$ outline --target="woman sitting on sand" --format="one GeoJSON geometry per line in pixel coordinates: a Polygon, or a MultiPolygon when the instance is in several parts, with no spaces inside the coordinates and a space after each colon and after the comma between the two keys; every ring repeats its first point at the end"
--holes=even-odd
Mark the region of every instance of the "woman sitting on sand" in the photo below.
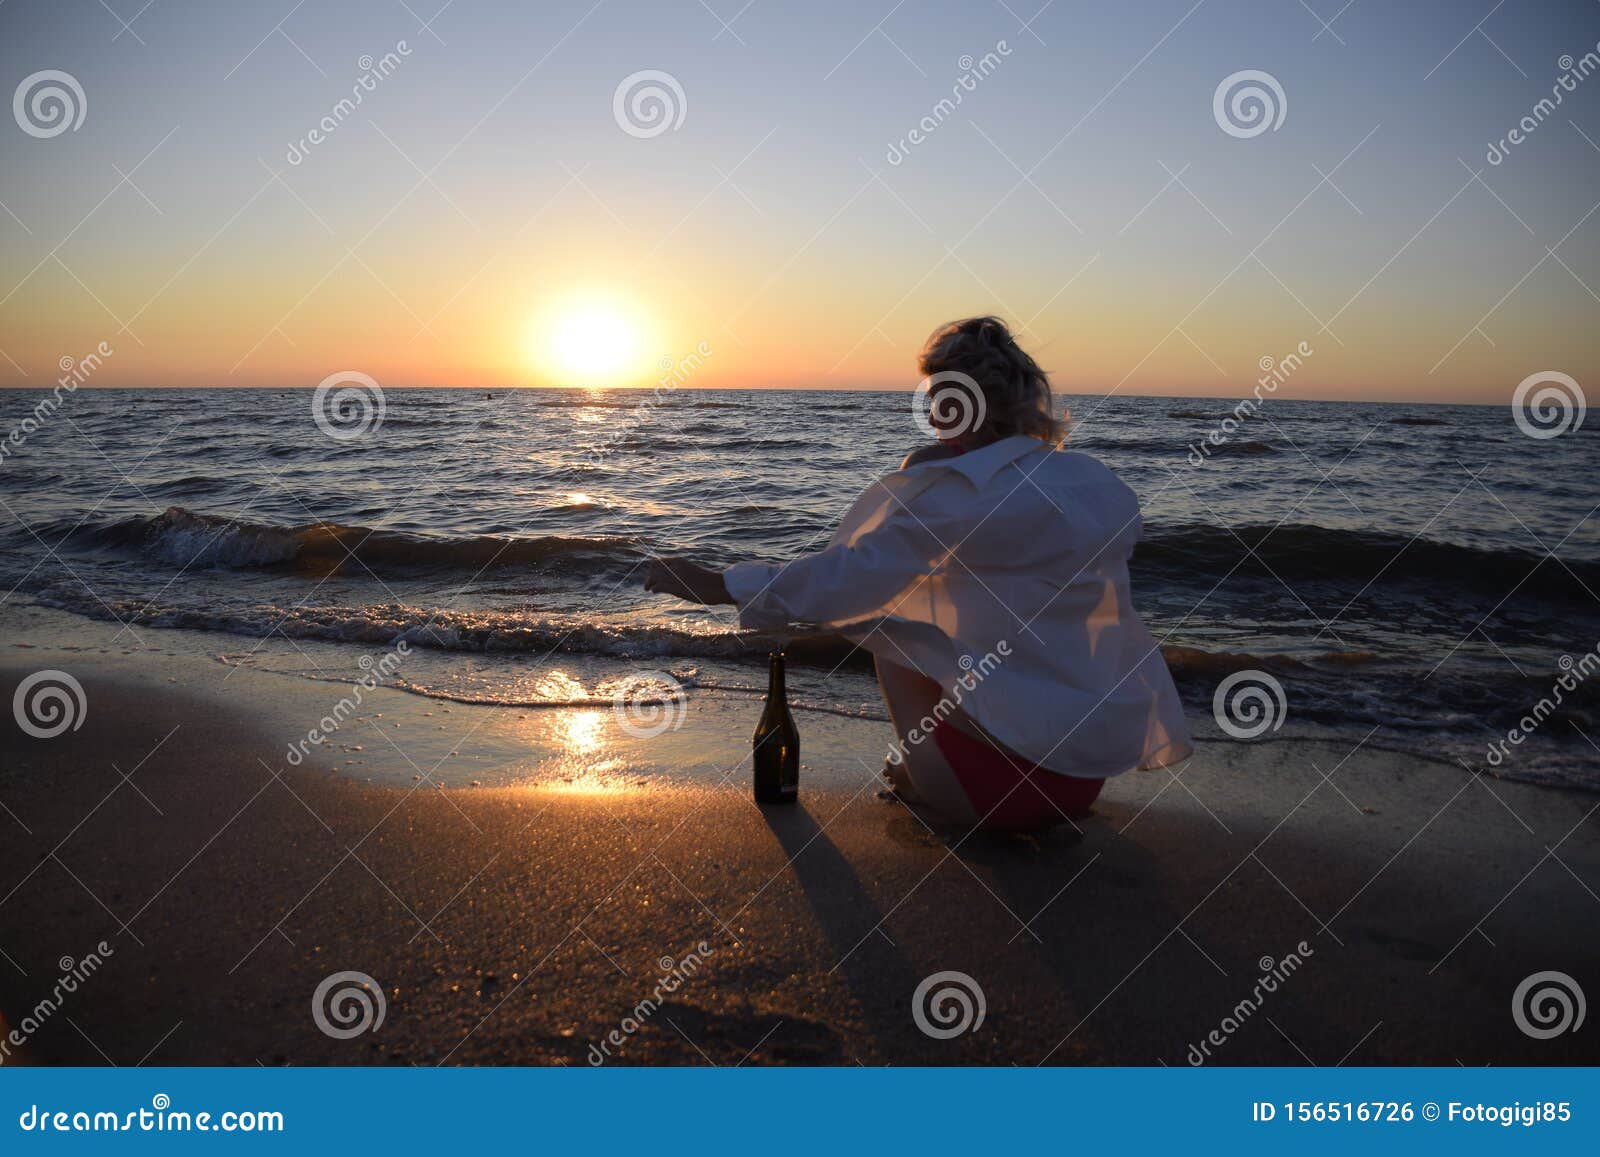
{"type": "Polygon", "coordinates": [[[745,562],[719,572],[678,557],[653,562],[645,588],[706,604],[735,603],[744,628],[781,628],[797,620],[835,629],[874,655],[882,692],[898,738],[885,772],[901,796],[948,820],[1000,830],[1031,830],[1085,815],[1107,779],[1128,770],[1164,766],[1189,756],[1192,747],[1179,700],[1161,653],[1132,607],[1127,562],[1143,530],[1137,498],[1107,467],[1084,453],[1063,450],[1064,425],[1053,417],[1049,379],[998,318],[982,317],[950,323],[932,334],[919,359],[937,442],[918,449],[858,498],[825,549],[779,565],[745,562]]]}

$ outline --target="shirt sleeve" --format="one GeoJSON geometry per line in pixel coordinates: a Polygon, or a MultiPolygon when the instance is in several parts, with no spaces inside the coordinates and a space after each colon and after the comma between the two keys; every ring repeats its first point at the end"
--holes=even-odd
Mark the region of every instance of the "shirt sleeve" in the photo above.
{"type": "Polygon", "coordinates": [[[741,562],[722,574],[729,594],[739,606],[741,626],[748,629],[777,629],[790,622],[843,623],[890,611],[897,598],[935,569],[946,553],[934,535],[903,509],[891,513],[882,524],[847,543],[834,543],[819,552],[803,555],[782,566],[741,562]]]}

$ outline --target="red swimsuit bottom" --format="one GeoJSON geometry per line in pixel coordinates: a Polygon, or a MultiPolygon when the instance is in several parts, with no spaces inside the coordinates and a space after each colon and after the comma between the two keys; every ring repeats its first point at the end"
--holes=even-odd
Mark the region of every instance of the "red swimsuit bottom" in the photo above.
{"type": "Polygon", "coordinates": [[[1061,774],[1026,762],[941,720],[930,733],[963,790],[982,828],[999,831],[1033,830],[1087,816],[1105,781],[1099,778],[1082,778],[1061,774]]]}

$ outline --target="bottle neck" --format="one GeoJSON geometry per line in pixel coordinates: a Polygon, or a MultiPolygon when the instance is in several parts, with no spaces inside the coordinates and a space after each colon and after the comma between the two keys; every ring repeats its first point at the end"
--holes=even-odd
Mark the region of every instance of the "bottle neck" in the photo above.
{"type": "Polygon", "coordinates": [[[784,659],[780,652],[771,656],[769,663],[769,675],[768,698],[778,700],[784,697],[786,693],[784,659]]]}

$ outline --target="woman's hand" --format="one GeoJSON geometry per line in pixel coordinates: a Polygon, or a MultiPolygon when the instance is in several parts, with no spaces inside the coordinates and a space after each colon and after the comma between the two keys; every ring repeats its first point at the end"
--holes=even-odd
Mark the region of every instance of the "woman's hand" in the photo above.
{"type": "Polygon", "coordinates": [[[681,557],[665,557],[651,561],[643,584],[647,591],[666,594],[702,604],[721,604],[734,602],[727,590],[720,571],[707,568],[681,557]]]}

